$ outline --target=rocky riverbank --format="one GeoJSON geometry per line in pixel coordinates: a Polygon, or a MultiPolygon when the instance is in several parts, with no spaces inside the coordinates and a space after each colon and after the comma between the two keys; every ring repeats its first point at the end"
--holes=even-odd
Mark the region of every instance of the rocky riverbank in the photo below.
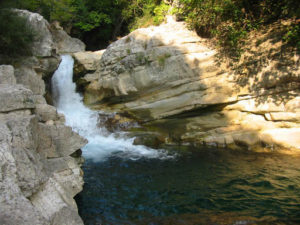
{"type": "MultiPolygon", "coordinates": [[[[100,60],[96,59],[93,69],[86,68],[85,75],[81,79],[85,80],[84,87],[84,92],[86,103],[94,107],[129,115],[144,125],[140,132],[149,131],[155,133],[161,144],[176,144],[205,145],[237,149],[238,148],[256,150],[300,150],[300,106],[299,89],[300,85],[299,56],[295,49],[288,49],[281,41],[276,39],[276,33],[284,27],[284,23],[276,23],[257,32],[252,33],[238,62],[227,60],[209,40],[201,38],[193,31],[188,30],[185,23],[175,21],[169,16],[168,22],[159,26],[139,29],[111,44],[105,51],[100,60]]],[[[77,58],[77,65],[84,64],[84,57],[77,58]]],[[[140,131],[135,129],[136,135],[140,131]]]]}
{"type": "Polygon", "coordinates": [[[12,225],[22,224],[26,225],[41,224],[84,224],[78,214],[76,204],[73,197],[82,190],[83,183],[82,172],[80,166],[83,161],[80,148],[86,144],[86,140],[73,132],[71,128],[64,125],[64,116],[58,113],[55,107],[46,103],[51,103],[50,86],[50,80],[53,73],[59,65],[60,59],[59,53],[67,53],[79,51],[83,51],[85,47],[81,41],[70,37],[58,26],[50,25],[41,15],[23,10],[16,10],[20,15],[25,16],[33,29],[39,34],[32,47],[32,56],[12,59],[2,55],[0,58],[1,64],[11,63],[11,65],[0,65],[0,223],[12,225]]]}

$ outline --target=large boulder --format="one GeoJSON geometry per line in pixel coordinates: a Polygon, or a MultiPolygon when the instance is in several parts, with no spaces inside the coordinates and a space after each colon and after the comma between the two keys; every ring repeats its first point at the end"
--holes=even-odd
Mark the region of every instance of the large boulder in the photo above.
{"type": "Polygon", "coordinates": [[[70,37],[63,29],[58,23],[53,23],[51,27],[51,30],[53,37],[54,42],[56,46],[56,50],[58,54],[66,54],[71,53],[80,52],[85,50],[85,44],[80,40],[79,39],[70,37]]]}
{"type": "Polygon", "coordinates": [[[0,84],[0,112],[7,112],[15,110],[30,109],[36,108],[35,107],[34,100],[32,91],[28,89],[27,90],[24,86],[18,85],[4,85],[0,84]]]}
{"type": "Polygon", "coordinates": [[[19,66],[21,67],[17,68],[16,67],[15,74],[17,81],[17,83],[24,85],[27,88],[31,90],[36,95],[44,95],[46,90],[45,89],[45,84],[43,80],[41,75],[39,74],[33,69],[29,67],[25,66],[19,66]]]}
{"type": "Polygon", "coordinates": [[[32,55],[37,56],[45,57],[52,56],[54,51],[55,52],[60,54],[65,53],[72,53],[86,50],[85,49],[85,44],[78,39],[70,37],[58,24],[51,26],[40,14],[32,12],[25,10],[14,9],[19,15],[25,17],[32,28],[37,34],[32,47],[32,55]]]}
{"type": "Polygon", "coordinates": [[[99,83],[103,91],[107,93],[103,98],[109,100],[110,97],[120,101],[127,108],[143,119],[156,119],[176,114],[197,108],[205,107],[208,105],[221,104],[238,100],[230,76],[215,65],[214,57],[217,52],[205,44],[205,40],[198,37],[196,33],[190,31],[186,28],[184,23],[168,23],[158,27],[154,27],[139,29],[109,46],[104,53],[100,62],[99,77],[99,83]]]}
{"type": "Polygon", "coordinates": [[[291,149],[300,150],[298,130],[300,126],[299,109],[299,84],[300,80],[299,57],[295,51],[283,52],[281,48],[282,42],[272,42],[268,39],[270,32],[279,32],[281,30],[274,31],[274,27],[268,28],[261,34],[256,34],[262,40],[261,47],[257,47],[257,37],[250,38],[245,52],[239,62],[220,60],[220,54],[208,40],[201,38],[194,32],[187,29],[184,22],[175,22],[170,16],[168,22],[157,27],[151,27],[139,29],[111,44],[105,51],[93,76],[98,76],[98,84],[91,82],[86,88],[87,103],[110,110],[127,113],[143,123],[147,130],[159,130],[166,144],[181,143],[235,148],[264,149],[291,149]],[[292,135],[292,141],[288,142],[288,134],[292,135]]]}
{"type": "Polygon", "coordinates": [[[51,125],[53,124],[47,124],[39,123],[39,136],[41,140],[38,147],[38,151],[46,155],[46,157],[51,158],[59,157],[68,156],[75,152],[87,143],[87,141],[76,133],[74,133],[70,127],[67,127],[61,124],[51,125]]]}
{"type": "Polygon", "coordinates": [[[50,27],[49,23],[39,14],[37,13],[33,13],[29,11],[25,10],[21,10],[15,9],[16,12],[21,16],[25,17],[32,28],[37,34],[32,47],[32,54],[36,56],[40,56],[44,57],[51,56],[54,48],[54,44],[53,40],[52,35],[49,29],[50,27]]]}
{"type": "Polygon", "coordinates": [[[0,65],[0,84],[7,84],[11,85],[16,84],[16,80],[14,74],[14,68],[10,65],[0,65]]]}
{"type": "MultiPolygon", "coordinates": [[[[11,225],[21,224],[29,225],[36,224],[49,224],[46,220],[41,214],[32,204],[29,199],[24,196],[20,187],[19,188],[19,183],[22,178],[18,178],[18,173],[23,171],[18,171],[17,164],[14,154],[17,154],[17,150],[13,153],[11,141],[13,136],[8,126],[0,122],[0,224],[13,224],[11,225]]],[[[26,155],[24,159],[29,159],[26,155]]],[[[23,152],[19,152],[20,156],[23,152]]],[[[34,167],[33,163],[30,165],[34,167]]],[[[28,171],[24,171],[25,173],[28,171]]],[[[21,163],[22,161],[18,162],[21,163]]]]}
{"type": "Polygon", "coordinates": [[[75,74],[87,73],[94,72],[99,68],[99,62],[105,50],[99,50],[101,51],[90,52],[92,51],[78,52],[74,53],[73,56],[75,62],[74,63],[74,68],[75,74]]]}

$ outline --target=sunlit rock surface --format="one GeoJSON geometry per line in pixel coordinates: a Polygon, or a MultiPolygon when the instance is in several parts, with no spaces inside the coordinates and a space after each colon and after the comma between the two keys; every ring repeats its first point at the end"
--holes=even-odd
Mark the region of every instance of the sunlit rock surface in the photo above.
{"type": "Polygon", "coordinates": [[[74,74],[73,79],[76,83],[77,89],[81,91],[84,90],[84,101],[88,104],[99,101],[103,98],[103,94],[101,90],[100,91],[101,87],[98,82],[98,76],[95,71],[100,69],[100,66],[99,62],[105,50],[102,50],[93,52],[89,51],[78,52],[73,54],[74,61],[74,74]]]}
{"type": "Polygon", "coordinates": [[[299,57],[294,51],[283,52],[281,40],[275,40],[271,32],[277,31],[278,24],[265,28],[265,32],[257,34],[249,39],[239,62],[227,63],[225,58],[205,39],[200,38],[192,31],[188,30],[183,22],[176,22],[169,18],[167,23],[159,26],[139,29],[113,43],[107,48],[99,62],[99,66],[92,78],[98,77],[98,84],[93,84],[94,98],[89,98],[88,104],[120,112],[128,112],[151,130],[158,130],[169,144],[175,143],[237,148],[247,148],[255,150],[286,149],[300,150],[298,133],[300,129],[299,120],[299,85],[300,80],[299,57]],[[255,42],[261,38],[260,46],[255,42]],[[291,139],[285,137],[290,135],[291,139]]]}

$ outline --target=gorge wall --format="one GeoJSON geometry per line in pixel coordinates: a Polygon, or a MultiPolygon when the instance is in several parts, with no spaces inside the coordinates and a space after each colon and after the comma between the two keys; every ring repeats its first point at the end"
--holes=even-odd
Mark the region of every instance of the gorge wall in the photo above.
{"type": "MultiPolygon", "coordinates": [[[[285,47],[281,40],[276,40],[276,32],[280,32],[281,24],[273,24],[260,32],[252,33],[245,46],[244,52],[239,62],[227,61],[209,40],[200,38],[195,32],[188,30],[185,23],[175,21],[168,16],[168,22],[157,27],[142,28],[135,31],[113,43],[105,50],[100,60],[96,57],[91,61],[91,56],[99,53],[86,53],[74,54],[77,67],[82,69],[81,74],[87,73],[77,81],[84,87],[85,102],[93,107],[114,111],[131,116],[140,122],[143,127],[139,132],[151,131],[160,143],[171,144],[181,144],[204,145],[231,148],[239,148],[255,150],[300,150],[300,103],[299,90],[300,84],[299,57],[295,49],[284,51],[285,47]]],[[[135,129],[136,134],[140,133],[135,129]]]]}
{"type": "Polygon", "coordinates": [[[9,63],[13,65],[0,65],[0,224],[14,225],[21,224],[27,225],[50,224],[84,224],[78,214],[76,204],[73,197],[82,190],[83,183],[82,172],[80,166],[83,161],[79,149],[86,144],[86,140],[73,132],[71,128],[64,125],[64,116],[58,113],[54,106],[47,104],[45,97],[51,102],[49,93],[50,87],[48,82],[60,61],[59,53],[65,53],[83,51],[85,47],[81,41],[71,38],[58,26],[51,26],[38,14],[22,10],[16,10],[19,15],[24,16],[38,35],[32,47],[32,56],[9,59],[5,56],[0,57],[1,63],[9,63]]]}

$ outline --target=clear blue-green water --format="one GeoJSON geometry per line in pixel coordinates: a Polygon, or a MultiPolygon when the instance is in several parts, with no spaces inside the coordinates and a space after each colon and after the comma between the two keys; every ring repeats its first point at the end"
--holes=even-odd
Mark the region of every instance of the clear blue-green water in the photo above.
{"type": "Polygon", "coordinates": [[[129,160],[113,155],[100,163],[87,160],[83,167],[85,184],[84,189],[76,198],[79,208],[79,212],[86,225],[202,225],[211,224],[215,225],[232,224],[238,225],[251,224],[271,225],[276,224],[300,224],[300,156],[269,153],[262,153],[240,152],[225,150],[199,149],[168,160],[150,159],[129,160]]]}

